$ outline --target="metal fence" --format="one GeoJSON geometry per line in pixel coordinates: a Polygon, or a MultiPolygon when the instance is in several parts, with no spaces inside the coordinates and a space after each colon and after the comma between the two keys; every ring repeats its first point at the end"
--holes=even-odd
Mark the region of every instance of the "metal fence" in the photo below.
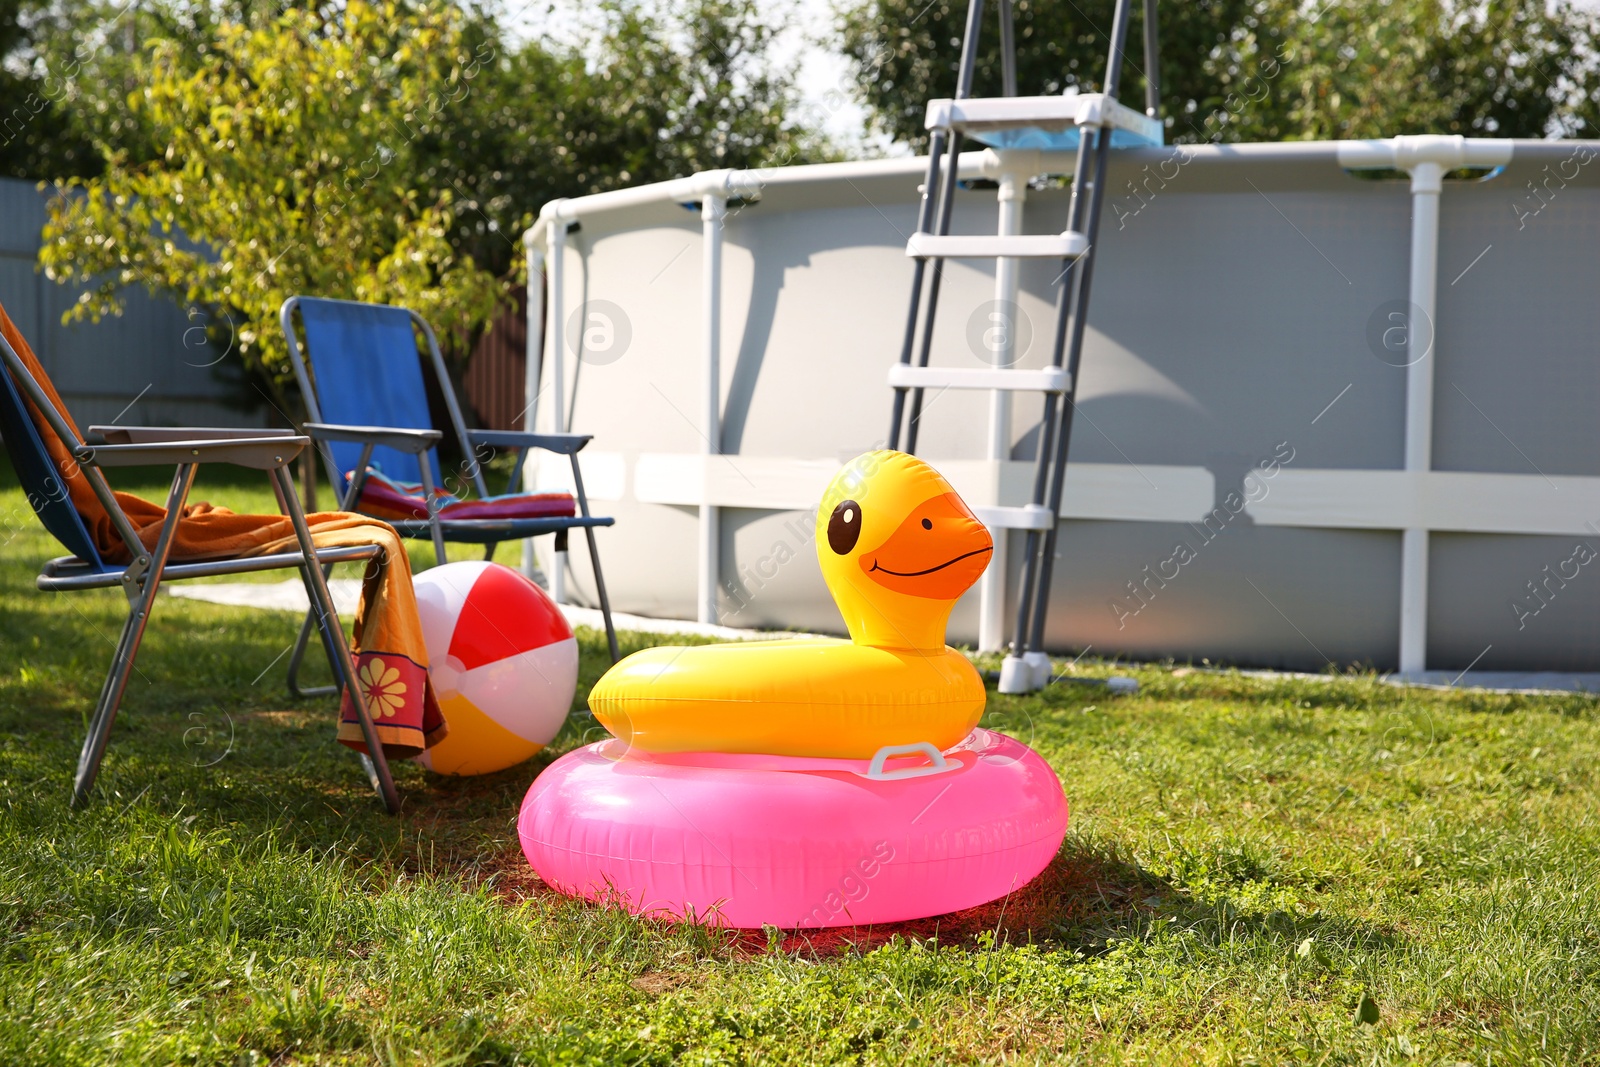
{"type": "Polygon", "coordinates": [[[181,306],[138,289],[126,291],[124,314],[93,323],[62,324],[62,315],[77,299],[82,288],[59,285],[44,276],[36,264],[50,191],[27,181],[0,178],[0,301],[33,348],[78,422],[165,425],[263,425],[265,406],[242,379],[237,351],[228,345],[229,326],[225,319],[217,325],[223,344],[208,342],[209,310],[181,306]]]}

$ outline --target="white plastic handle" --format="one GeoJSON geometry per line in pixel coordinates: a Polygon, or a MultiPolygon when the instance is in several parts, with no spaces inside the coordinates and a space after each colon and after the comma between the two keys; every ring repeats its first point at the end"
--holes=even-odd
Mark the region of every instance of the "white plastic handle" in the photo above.
{"type": "Polygon", "coordinates": [[[919,742],[910,744],[885,746],[876,752],[864,777],[873,780],[898,780],[933,775],[960,768],[960,763],[947,760],[943,753],[929,742],[919,742]],[[886,761],[892,757],[924,753],[930,761],[928,765],[889,770],[885,770],[886,761]]]}

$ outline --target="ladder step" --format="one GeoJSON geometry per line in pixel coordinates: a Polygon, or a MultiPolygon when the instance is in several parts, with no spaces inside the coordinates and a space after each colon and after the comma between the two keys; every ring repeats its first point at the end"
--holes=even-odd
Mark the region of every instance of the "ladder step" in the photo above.
{"type": "Polygon", "coordinates": [[[1078,127],[1109,128],[1128,136],[1113,136],[1112,146],[1162,145],[1164,130],[1160,121],[1122,104],[1108,95],[1096,93],[1079,93],[1054,96],[948,99],[930,100],[926,114],[926,127],[931,130],[942,129],[972,133],[976,139],[988,143],[983,134],[1001,131],[1033,130],[1058,132],[1078,127]]]}
{"type": "Polygon", "coordinates": [[[1063,394],[1070,387],[1071,377],[1065,368],[1049,367],[1040,369],[916,367],[898,363],[891,366],[887,382],[891,388],[939,388],[1026,391],[1063,394]]]}
{"type": "Polygon", "coordinates": [[[1007,236],[1003,235],[935,235],[922,232],[914,233],[908,241],[906,251],[907,257],[974,258],[1027,258],[1076,259],[1084,253],[1088,243],[1082,233],[1068,231],[1060,234],[1007,236]]]}
{"type": "Polygon", "coordinates": [[[1045,505],[1029,504],[1022,506],[974,506],[972,510],[979,520],[990,529],[1003,529],[1047,531],[1055,525],[1053,516],[1045,505]]]}

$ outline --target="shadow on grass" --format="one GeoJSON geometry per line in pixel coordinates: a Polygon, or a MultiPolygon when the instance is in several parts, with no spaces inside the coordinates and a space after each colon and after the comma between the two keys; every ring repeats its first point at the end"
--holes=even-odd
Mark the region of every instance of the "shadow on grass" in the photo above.
{"type": "MultiPolygon", "coordinates": [[[[1311,935],[1374,947],[1392,945],[1393,935],[1374,926],[1331,919],[1321,914],[1310,916],[1234,907],[1227,899],[1214,904],[1198,900],[1179,887],[1105,847],[1069,838],[1047,869],[1020,890],[1000,900],[944,916],[879,926],[784,932],[783,949],[823,955],[869,951],[897,937],[984,949],[991,944],[1033,944],[1093,956],[1105,953],[1111,943],[1148,938],[1159,924],[1173,923],[1198,935],[1212,946],[1230,938],[1273,937],[1293,943],[1311,935]]],[[[753,940],[747,933],[740,939],[749,945],[753,940]]]]}
{"type": "MultiPolygon", "coordinates": [[[[250,837],[269,835],[286,846],[316,853],[331,848],[380,870],[479,881],[515,836],[515,821],[522,797],[535,776],[559,754],[604,734],[585,710],[573,714],[554,744],[533,759],[495,774],[464,778],[435,775],[410,762],[390,762],[404,804],[398,817],[385,816],[353,753],[334,741],[338,708],[332,696],[292,699],[285,690],[286,652],[299,620],[285,613],[249,617],[204,606],[161,602],[154,616],[114,728],[91,805],[112,809],[142,803],[158,812],[193,813],[205,824],[226,825],[250,837]]],[[[5,620],[9,635],[38,635],[37,677],[25,676],[0,703],[0,733],[28,739],[26,750],[7,753],[15,769],[38,782],[28,799],[42,823],[75,817],[66,809],[71,780],[95,695],[112,655],[117,628],[107,621],[123,608],[119,598],[84,604],[86,617],[50,608],[49,599],[40,596],[5,620]]],[[[590,634],[584,637],[577,707],[609,663],[590,634]]],[[[312,648],[302,684],[320,684],[331,676],[319,649],[312,648]]]]}
{"type": "MultiPolygon", "coordinates": [[[[938,944],[980,952],[998,945],[1030,944],[1085,957],[1103,955],[1114,943],[1151,938],[1163,925],[1174,924],[1213,949],[1226,941],[1266,938],[1291,946],[1309,937],[1370,950],[1394,946],[1395,934],[1376,926],[1317,913],[1309,915],[1238,907],[1226,899],[1209,904],[1107,848],[1070,839],[1045,871],[1018,891],[996,901],[954,913],[898,923],[805,930],[730,930],[702,927],[694,931],[707,954],[749,959],[772,950],[819,959],[868,953],[897,939],[938,944]]],[[[514,845],[474,869],[473,878],[509,904],[565,899],[541,881],[514,845]]],[[[693,924],[657,918],[640,918],[637,923],[685,933],[693,924]]],[[[619,904],[586,905],[598,911],[622,913],[619,904]]]]}

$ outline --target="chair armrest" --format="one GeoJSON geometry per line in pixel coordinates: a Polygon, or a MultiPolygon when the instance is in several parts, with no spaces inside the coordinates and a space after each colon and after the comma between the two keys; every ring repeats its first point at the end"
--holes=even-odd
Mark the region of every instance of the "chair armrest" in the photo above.
{"type": "Polygon", "coordinates": [[[339,441],[387,446],[406,453],[421,454],[431,448],[443,438],[438,430],[428,430],[312,423],[306,423],[304,429],[309,436],[318,440],[339,441]]]}
{"type": "Polygon", "coordinates": [[[593,439],[593,435],[567,434],[547,434],[519,431],[468,430],[467,434],[470,444],[509,448],[539,448],[556,453],[570,455],[581,450],[593,439]]]}
{"type": "Polygon", "coordinates": [[[90,445],[106,445],[163,443],[193,441],[258,439],[276,437],[292,437],[297,435],[293,429],[264,428],[152,427],[108,425],[92,425],[87,429],[86,440],[90,445]]]}
{"type": "Polygon", "coordinates": [[[75,458],[81,463],[102,467],[183,464],[218,462],[260,470],[275,470],[292,461],[310,442],[304,436],[274,436],[261,438],[99,445],[87,445],[75,450],[75,458]]]}

